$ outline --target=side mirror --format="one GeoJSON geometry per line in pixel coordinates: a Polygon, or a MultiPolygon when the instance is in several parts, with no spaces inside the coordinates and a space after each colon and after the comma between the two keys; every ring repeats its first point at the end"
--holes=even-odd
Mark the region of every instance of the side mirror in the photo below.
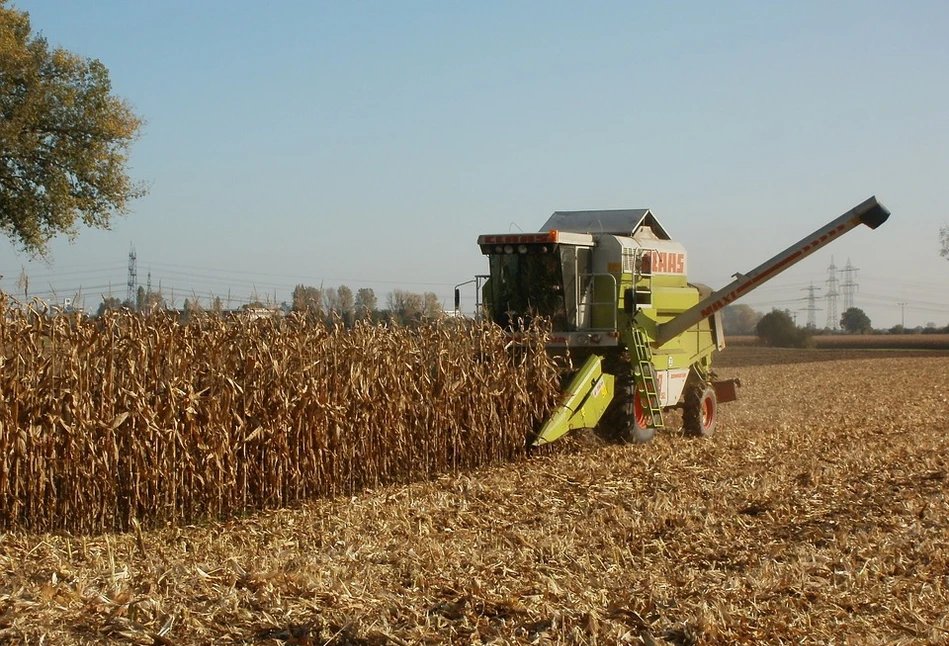
{"type": "Polygon", "coordinates": [[[454,308],[457,312],[460,308],[460,301],[461,297],[460,293],[460,289],[456,288],[454,291],[454,308]]]}

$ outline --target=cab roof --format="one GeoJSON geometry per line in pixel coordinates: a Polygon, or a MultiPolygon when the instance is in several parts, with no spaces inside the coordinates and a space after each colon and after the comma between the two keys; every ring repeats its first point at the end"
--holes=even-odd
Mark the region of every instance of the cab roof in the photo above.
{"type": "Polygon", "coordinates": [[[671,240],[670,236],[649,209],[617,209],[613,210],[564,211],[554,212],[539,231],[557,230],[569,232],[595,234],[607,234],[634,238],[641,229],[648,227],[658,239],[671,240]]]}

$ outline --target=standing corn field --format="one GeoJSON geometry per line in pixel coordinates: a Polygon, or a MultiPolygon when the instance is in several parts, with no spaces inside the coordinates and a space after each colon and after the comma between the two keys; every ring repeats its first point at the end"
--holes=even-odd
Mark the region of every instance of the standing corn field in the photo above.
{"type": "Polygon", "coordinates": [[[512,350],[510,340],[495,326],[444,321],[408,328],[360,324],[351,329],[315,326],[296,318],[249,321],[202,317],[183,325],[161,312],[145,316],[119,311],[95,320],[47,315],[26,307],[13,307],[3,299],[0,321],[0,526],[90,532],[127,529],[135,520],[147,525],[229,515],[247,510],[283,506],[306,499],[348,493],[369,486],[427,478],[438,473],[516,458],[523,454],[528,432],[550,407],[558,390],[557,371],[544,352],[543,335],[512,350]]]}

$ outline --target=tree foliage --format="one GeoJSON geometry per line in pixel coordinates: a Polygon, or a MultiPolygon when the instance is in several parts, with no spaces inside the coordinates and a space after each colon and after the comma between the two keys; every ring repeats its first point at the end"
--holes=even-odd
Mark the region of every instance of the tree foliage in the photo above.
{"type": "Polygon", "coordinates": [[[357,291],[354,301],[354,312],[357,319],[363,319],[370,318],[376,312],[378,305],[377,298],[372,288],[360,288],[357,291]]]}
{"type": "Polygon", "coordinates": [[[185,298],[180,315],[180,320],[183,322],[188,322],[203,314],[203,310],[201,305],[199,299],[192,300],[188,298],[185,298]]]}
{"type": "Polygon", "coordinates": [[[323,290],[315,287],[299,284],[294,289],[292,293],[292,310],[296,312],[301,312],[311,319],[316,320],[322,318],[323,308],[323,290]]]}
{"type": "Polygon", "coordinates": [[[854,334],[864,334],[872,332],[871,322],[869,318],[863,310],[855,307],[851,307],[842,314],[840,322],[842,328],[849,333],[854,334]]]}
{"type": "Polygon", "coordinates": [[[341,319],[346,326],[351,325],[353,321],[354,297],[351,289],[347,285],[342,285],[337,288],[330,287],[323,289],[323,298],[324,310],[329,320],[341,319]]]}
{"type": "Polygon", "coordinates": [[[136,293],[135,311],[146,313],[161,309],[167,309],[168,305],[160,289],[156,291],[149,288],[147,289],[143,286],[139,286],[136,293]]]}
{"type": "Polygon", "coordinates": [[[420,294],[399,289],[394,289],[387,296],[387,306],[390,320],[400,324],[407,325],[416,324],[423,320],[430,320],[439,318],[445,314],[437,294],[430,292],[420,294]]]}
{"type": "Polygon", "coordinates": [[[423,297],[419,294],[400,289],[395,289],[388,293],[386,300],[387,307],[393,320],[401,324],[405,324],[420,320],[422,316],[423,304],[423,297]]]}
{"type": "Polygon", "coordinates": [[[425,319],[436,319],[444,316],[444,309],[440,300],[435,292],[426,292],[422,294],[423,301],[422,312],[425,319]]]}
{"type": "Polygon", "coordinates": [[[336,300],[338,311],[346,325],[351,325],[353,321],[355,306],[354,296],[352,290],[347,285],[340,285],[336,291],[336,300]]]}
{"type": "Polygon", "coordinates": [[[339,313],[339,308],[336,288],[332,287],[322,288],[323,306],[324,311],[331,315],[339,313]]]}
{"type": "Polygon", "coordinates": [[[809,343],[810,339],[807,331],[797,327],[789,312],[775,309],[761,317],[756,326],[756,335],[769,346],[778,347],[806,347],[809,343]]]}
{"type": "Polygon", "coordinates": [[[755,329],[761,315],[748,305],[741,304],[726,306],[722,311],[722,319],[725,333],[729,335],[751,335],[755,334],[755,329]]]}
{"type": "Polygon", "coordinates": [[[122,307],[122,300],[113,296],[103,296],[102,301],[99,305],[95,316],[103,316],[108,311],[119,311],[122,307]]]}
{"type": "Polygon", "coordinates": [[[98,60],[82,57],[61,48],[51,48],[43,37],[33,34],[28,14],[9,7],[6,0],[0,0],[0,230],[30,254],[46,255],[49,241],[57,234],[76,235],[79,222],[91,227],[108,228],[112,215],[127,215],[130,200],[145,194],[145,187],[132,181],[126,171],[130,145],[139,135],[143,123],[125,100],[112,95],[108,69],[98,60]]]}

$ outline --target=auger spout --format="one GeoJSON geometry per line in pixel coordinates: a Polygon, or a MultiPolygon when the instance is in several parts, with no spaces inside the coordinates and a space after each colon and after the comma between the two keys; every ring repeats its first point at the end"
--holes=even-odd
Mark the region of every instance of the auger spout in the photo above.
{"type": "Polygon", "coordinates": [[[837,238],[861,224],[875,229],[888,219],[891,212],[872,196],[863,202],[745,274],[735,274],[735,280],[669,321],[658,325],[654,346],[659,348],[701,321],[765,283],[837,238]]]}

